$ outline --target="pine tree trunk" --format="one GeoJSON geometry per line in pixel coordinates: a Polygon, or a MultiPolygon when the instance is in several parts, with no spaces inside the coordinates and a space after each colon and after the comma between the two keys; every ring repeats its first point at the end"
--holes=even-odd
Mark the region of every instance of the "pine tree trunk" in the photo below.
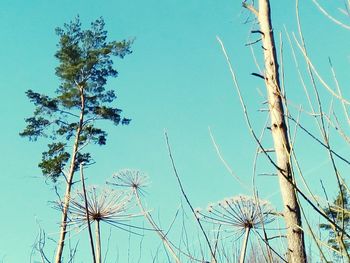
{"type": "Polygon", "coordinates": [[[69,172],[67,176],[66,189],[64,198],[62,216],[60,228],[60,235],[58,243],[56,252],[55,263],[62,263],[62,257],[64,246],[65,238],[67,230],[67,220],[69,205],[70,201],[71,191],[75,169],[74,170],[79,146],[80,135],[83,127],[84,118],[85,104],[84,92],[82,87],[79,87],[80,91],[81,105],[81,110],[80,114],[78,127],[76,132],[75,141],[73,146],[72,155],[69,172]]]}
{"type": "Polygon", "coordinates": [[[306,262],[306,257],[304,239],[304,234],[302,230],[300,208],[298,203],[295,189],[293,185],[293,177],[291,172],[290,153],[290,144],[288,138],[281,93],[278,69],[278,64],[273,33],[271,24],[270,7],[269,0],[259,0],[259,9],[257,14],[262,36],[264,58],[265,60],[265,82],[267,90],[272,134],[276,156],[276,163],[278,167],[278,174],[280,187],[284,208],[284,217],[287,229],[288,252],[289,262],[298,263],[306,262]]]}

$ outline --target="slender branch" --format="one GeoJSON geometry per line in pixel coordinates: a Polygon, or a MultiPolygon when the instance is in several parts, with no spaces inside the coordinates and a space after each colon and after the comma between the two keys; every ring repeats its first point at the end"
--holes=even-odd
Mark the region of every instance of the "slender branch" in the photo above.
{"type": "Polygon", "coordinates": [[[238,175],[237,176],[229,165],[225,160],[222,155],[218,146],[215,140],[211,130],[209,126],[209,134],[215,149],[218,156],[221,161],[229,173],[239,182],[242,187],[247,188],[248,188],[247,186],[238,175]]]}
{"type": "Polygon", "coordinates": [[[84,176],[83,171],[83,164],[80,164],[80,169],[82,185],[84,199],[85,203],[85,207],[87,223],[88,230],[89,234],[89,238],[90,242],[92,255],[93,259],[93,262],[96,263],[95,247],[94,246],[93,238],[90,221],[90,215],[88,207],[88,203],[86,191],[85,184],[84,176]]]}
{"type": "Polygon", "coordinates": [[[154,221],[152,217],[149,213],[150,212],[146,211],[142,204],[139,194],[136,188],[133,191],[136,198],[136,200],[140,209],[149,223],[150,223],[153,228],[159,236],[161,238],[162,242],[164,245],[166,247],[173,257],[176,263],[180,263],[181,262],[177,255],[176,254],[167,237],[154,221]]]}
{"type": "MultiPolygon", "coordinates": [[[[342,92],[335,72],[331,59],[329,57],[329,62],[333,78],[335,82],[337,89],[338,92],[340,96],[342,96],[342,92]]],[[[350,119],[348,111],[345,104],[344,103],[343,101],[342,104],[343,110],[347,120],[347,121],[350,126],[350,119]]]]}
{"type": "Polygon", "coordinates": [[[194,209],[190,201],[189,200],[185,191],[182,184],[175,165],[171,150],[167,133],[165,132],[166,145],[167,145],[168,152],[172,165],[173,170],[176,177],[181,190],[182,194],[184,197],[193,214],[196,219],[199,226],[205,238],[207,244],[209,248],[211,255],[212,256],[214,261],[213,263],[214,263],[218,262],[216,260],[215,254],[213,250],[208,237],[204,230],[204,229],[200,221],[197,217],[194,209]]]}
{"type": "Polygon", "coordinates": [[[295,36],[295,34],[293,34],[294,39],[298,47],[302,53],[305,59],[310,66],[310,67],[317,77],[322,85],[323,85],[330,94],[341,101],[343,103],[350,105],[350,102],[346,99],[344,98],[340,95],[336,93],[335,92],[324,80],[319,73],[315,67],[312,63],[305,50],[298,41],[295,36]]]}
{"type": "MultiPolygon", "coordinates": [[[[327,149],[328,149],[328,146],[324,143],[322,141],[309,131],[303,126],[294,119],[293,117],[289,116],[288,117],[288,118],[297,124],[302,130],[316,141],[322,146],[327,149]]],[[[334,150],[330,149],[329,149],[332,154],[347,164],[350,165],[350,161],[346,159],[346,158],[335,152],[334,150]]]]}
{"type": "Polygon", "coordinates": [[[257,18],[259,14],[258,12],[255,8],[255,7],[250,4],[248,4],[244,2],[242,2],[242,6],[248,10],[252,13],[253,13],[257,18]]]}
{"type": "Polygon", "coordinates": [[[313,2],[320,11],[329,19],[333,22],[348,30],[350,30],[350,26],[343,23],[332,16],[317,2],[319,1],[313,0],[312,0],[313,2]]]}

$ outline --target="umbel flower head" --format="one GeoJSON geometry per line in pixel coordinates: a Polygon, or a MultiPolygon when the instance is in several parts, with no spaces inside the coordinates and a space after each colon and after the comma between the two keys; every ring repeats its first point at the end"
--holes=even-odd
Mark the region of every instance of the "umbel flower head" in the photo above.
{"type": "MultiPolygon", "coordinates": [[[[132,218],[140,215],[130,212],[129,212],[133,205],[131,202],[131,196],[127,192],[114,190],[108,188],[95,186],[92,186],[86,189],[86,198],[90,224],[95,221],[108,223],[119,228],[129,227],[128,221],[132,218]]],[[[84,193],[79,191],[70,199],[69,215],[70,219],[69,224],[73,224],[79,227],[83,226],[87,224],[87,220],[85,202],[84,193]]]]}
{"type": "Polygon", "coordinates": [[[129,188],[133,191],[139,193],[143,193],[144,189],[143,188],[147,186],[148,182],[148,177],[142,172],[138,170],[132,169],[123,169],[114,174],[112,180],[107,183],[116,186],[129,188]]]}
{"type": "Polygon", "coordinates": [[[199,209],[196,210],[196,214],[199,219],[223,226],[231,227],[236,230],[242,233],[248,228],[250,229],[255,228],[255,229],[260,227],[264,224],[267,224],[271,222],[275,219],[273,215],[274,211],[269,202],[262,200],[255,199],[255,198],[243,195],[238,195],[238,196],[227,198],[214,204],[209,204],[205,212],[199,209]]]}

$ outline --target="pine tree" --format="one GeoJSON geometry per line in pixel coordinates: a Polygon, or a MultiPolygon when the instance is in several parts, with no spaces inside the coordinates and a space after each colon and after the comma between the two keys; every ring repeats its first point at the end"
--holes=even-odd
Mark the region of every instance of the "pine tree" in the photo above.
{"type": "MultiPolygon", "coordinates": [[[[326,213],[327,217],[331,219],[339,226],[347,232],[350,231],[350,197],[345,187],[342,184],[336,198],[333,203],[324,208],[324,212],[326,213]]],[[[335,250],[334,254],[335,258],[339,259],[344,256],[347,258],[347,262],[349,262],[350,240],[345,236],[343,232],[337,229],[332,225],[328,223],[320,224],[320,228],[327,232],[329,236],[328,239],[328,244],[335,250]]]]}
{"type": "Polygon", "coordinates": [[[118,73],[113,66],[113,57],[125,58],[124,56],[131,53],[130,47],[131,41],[117,41],[107,42],[107,32],[104,28],[105,24],[102,17],[91,23],[91,28],[83,31],[79,17],[67,24],[62,28],[57,28],[56,33],[60,39],[58,45],[58,50],[55,55],[59,62],[56,73],[61,82],[53,97],[29,90],[25,93],[35,107],[33,116],[25,120],[27,125],[20,135],[34,141],[41,137],[47,138],[50,142],[47,150],[42,153],[42,159],[39,165],[42,171],[43,175],[55,182],[64,175],[66,182],[66,189],[63,208],[60,233],[56,255],[56,263],[61,262],[65,238],[67,222],[67,214],[74,174],[81,164],[87,165],[92,162],[91,153],[86,151],[86,145],[92,143],[100,145],[106,144],[107,133],[96,125],[102,120],[110,120],[114,125],[123,124],[129,124],[130,120],[121,116],[122,110],[114,106],[116,95],[114,91],[105,89],[108,77],[117,77],[118,73]],[[67,166],[68,172],[63,172],[67,166]]]}

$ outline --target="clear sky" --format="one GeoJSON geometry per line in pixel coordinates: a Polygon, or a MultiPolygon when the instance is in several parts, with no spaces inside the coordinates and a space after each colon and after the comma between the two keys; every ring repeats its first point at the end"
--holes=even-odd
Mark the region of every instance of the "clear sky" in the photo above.
{"type": "MultiPolygon", "coordinates": [[[[84,1],[2,0],[0,5],[1,42],[0,47],[0,74],[2,98],[0,109],[2,122],[0,142],[1,155],[0,196],[0,259],[7,263],[29,262],[31,247],[35,240],[40,224],[45,230],[49,238],[56,239],[60,214],[51,208],[50,202],[56,199],[52,183],[44,180],[37,165],[45,148],[45,142],[31,143],[17,135],[25,126],[24,119],[32,114],[33,108],[25,96],[25,90],[32,89],[41,93],[53,94],[59,83],[54,73],[57,62],[54,56],[58,39],[54,32],[55,28],[73,19],[78,13],[85,27],[100,15],[104,17],[110,40],[135,38],[131,55],[114,62],[120,76],[108,82],[108,88],[116,89],[118,97],[117,104],[132,121],[129,126],[105,126],[109,134],[107,145],[103,147],[91,147],[97,164],[86,171],[89,184],[103,184],[114,172],[124,168],[140,169],[148,174],[151,182],[145,200],[148,206],[160,219],[163,225],[169,225],[181,201],[181,194],[172,171],[163,131],[167,130],[178,170],[186,190],[194,206],[205,207],[207,203],[238,194],[251,194],[251,190],[243,189],[226,170],[216,154],[208,132],[210,126],[224,156],[235,172],[249,186],[251,182],[255,145],[246,127],[237,95],[233,88],[227,66],[216,37],[220,36],[224,42],[237,72],[244,96],[256,130],[259,135],[266,119],[266,113],[257,112],[264,100],[264,86],[262,81],[249,73],[257,72],[249,47],[245,46],[252,26],[251,17],[241,6],[240,1],[190,0],[151,0],[147,1],[133,0],[126,1],[116,0],[84,1]]],[[[345,94],[349,94],[345,85],[349,68],[349,32],[336,26],[319,13],[311,2],[301,6],[301,14],[307,43],[315,63],[325,75],[327,81],[332,81],[328,64],[328,55],[332,58],[345,94]]],[[[327,171],[323,165],[327,156],[315,154],[319,146],[300,135],[299,151],[306,173],[316,190],[319,186],[319,180],[327,171]]],[[[280,32],[284,33],[283,24],[291,32],[295,32],[296,19],[293,1],[272,1],[273,22],[276,35],[280,32]]],[[[286,89],[294,105],[302,104],[307,108],[305,97],[298,81],[288,42],[284,35],[286,78],[286,89]]],[[[276,177],[258,177],[258,188],[263,198],[269,198],[276,207],[280,205],[276,177]]],[[[149,262],[160,242],[155,238],[155,246],[146,243],[140,262],[149,262]]],[[[119,241],[119,262],[125,262],[127,241],[119,241]]],[[[88,246],[81,242],[78,262],[89,262],[83,255],[89,253],[88,246]]],[[[259,173],[270,173],[274,170],[262,159],[258,164],[259,173]]],[[[325,105],[329,104],[329,95],[321,89],[325,105]]],[[[116,251],[111,251],[109,255],[111,262],[116,259],[116,251]]],[[[306,115],[302,119],[305,124],[311,123],[311,118],[306,115]]],[[[267,147],[271,146],[268,132],[265,141],[267,147]]],[[[131,256],[131,262],[137,262],[138,256],[131,256]]],[[[119,233],[112,233],[116,241],[119,233]]],[[[340,150],[345,154],[345,149],[340,145],[340,150]]],[[[53,253],[48,249],[47,253],[50,257],[53,253]]],[[[64,185],[58,185],[62,191],[64,185]]]]}

